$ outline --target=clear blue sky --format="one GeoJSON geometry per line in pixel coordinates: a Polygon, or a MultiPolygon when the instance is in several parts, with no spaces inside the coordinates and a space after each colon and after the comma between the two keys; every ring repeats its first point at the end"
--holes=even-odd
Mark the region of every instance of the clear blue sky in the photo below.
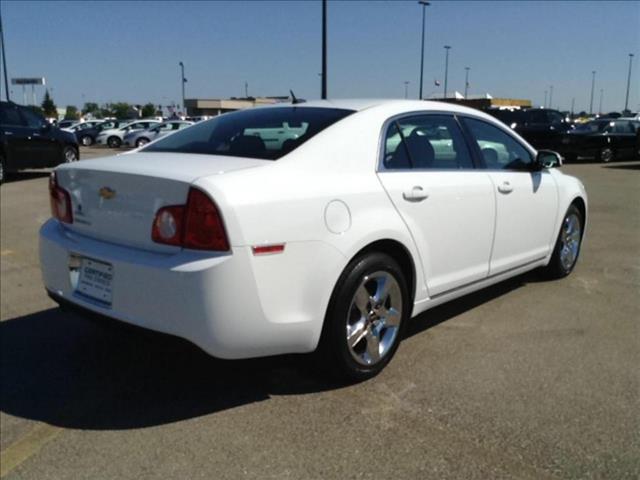
{"type": "MultiPolygon", "coordinates": [[[[285,95],[291,87],[299,97],[318,98],[320,93],[321,1],[151,2],[21,2],[2,0],[9,76],[45,76],[58,106],[89,101],[123,101],[162,104],[181,101],[178,61],[186,64],[187,98],[221,98],[244,95],[244,82],[249,81],[249,95],[285,95]]],[[[568,109],[574,96],[577,111],[589,108],[592,69],[597,71],[594,110],[598,108],[600,89],[604,90],[603,111],[620,110],[624,105],[629,52],[634,54],[630,109],[640,109],[640,2],[534,2],[434,1],[427,11],[425,74],[425,96],[435,91],[434,79],[444,80],[445,43],[452,46],[449,67],[449,90],[464,91],[464,66],[470,66],[470,93],[530,99],[541,105],[545,89],[553,85],[553,106],[568,109]]],[[[404,80],[410,81],[409,96],[417,96],[419,70],[421,7],[414,1],[330,1],[328,7],[329,97],[404,97],[404,80]]],[[[21,87],[12,87],[16,101],[22,101],[21,87]]]]}

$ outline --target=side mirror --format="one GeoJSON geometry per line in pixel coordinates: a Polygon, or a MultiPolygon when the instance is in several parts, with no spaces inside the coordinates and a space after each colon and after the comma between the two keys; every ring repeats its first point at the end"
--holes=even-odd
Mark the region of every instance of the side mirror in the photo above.
{"type": "Polygon", "coordinates": [[[535,164],[541,168],[560,168],[563,164],[563,160],[562,156],[558,153],[553,151],[547,150],[539,150],[536,159],[535,164]]]}

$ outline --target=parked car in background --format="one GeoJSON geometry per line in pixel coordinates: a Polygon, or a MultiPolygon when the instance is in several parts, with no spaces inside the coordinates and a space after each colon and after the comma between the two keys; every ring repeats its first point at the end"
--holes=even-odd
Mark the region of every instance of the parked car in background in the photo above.
{"type": "Polygon", "coordinates": [[[447,301],[539,267],[551,278],[569,276],[578,258],[588,214],[586,191],[580,180],[560,172],[561,158],[556,152],[537,151],[512,130],[479,110],[437,102],[332,100],[249,109],[222,115],[164,137],[130,154],[58,167],[50,183],[53,217],[40,229],[40,259],[45,289],[58,304],[186,338],[213,356],[230,359],[315,351],[329,373],[361,381],[379,373],[395,354],[410,318],[447,301]]]}
{"type": "Polygon", "coordinates": [[[60,127],[68,131],[75,132],[81,129],[91,128],[97,126],[105,121],[101,119],[95,119],[97,120],[80,121],[74,124],[69,127],[60,127]]]}
{"type": "Polygon", "coordinates": [[[57,122],[56,126],[61,129],[65,129],[77,124],[81,122],[80,121],[76,119],[74,120],[66,119],[57,122]]]}
{"type": "Polygon", "coordinates": [[[573,129],[573,124],[567,121],[560,111],[549,109],[533,109],[515,110],[486,109],[486,113],[496,117],[523,137],[537,149],[547,149],[556,150],[560,144],[562,138],[564,134],[573,129]]]}
{"type": "Polygon", "coordinates": [[[145,130],[162,123],[156,120],[138,120],[136,121],[132,121],[116,128],[101,131],[95,139],[95,143],[99,145],[106,145],[113,149],[121,146],[125,134],[131,131],[138,130],[145,130]]]}
{"type": "Polygon", "coordinates": [[[81,125],[76,125],[70,128],[75,134],[79,144],[85,146],[89,146],[95,143],[98,135],[103,131],[119,127],[132,122],[129,120],[104,120],[93,127],[85,128],[79,128],[81,125]]]}
{"type": "Polygon", "coordinates": [[[0,182],[4,181],[7,173],[29,168],[43,168],[56,166],[61,163],[78,161],[79,157],[78,143],[73,133],[62,130],[50,124],[46,119],[29,108],[9,102],[0,102],[0,182]]]}
{"type": "Polygon", "coordinates": [[[152,141],[174,132],[190,126],[194,124],[194,122],[176,120],[172,120],[156,125],[149,129],[145,130],[137,130],[126,133],[123,138],[123,145],[129,147],[134,147],[138,148],[143,146],[152,141]]]}
{"type": "Polygon", "coordinates": [[[627,159],[640,159],[640,121],[618,119],[598,119],[579,125],[573,130],[563,136],[558,150],[567,160],[590,159],[605,162],[627,159]]]}

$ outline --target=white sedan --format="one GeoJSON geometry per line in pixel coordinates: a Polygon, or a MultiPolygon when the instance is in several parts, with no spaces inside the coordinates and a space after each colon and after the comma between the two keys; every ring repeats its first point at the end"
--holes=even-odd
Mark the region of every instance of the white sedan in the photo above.
{"type": "Polygon", "coordinates": [[[568,276],[577,261],[587,218],[587,196],[581,181],[560,172],[561,158],[557,153],[533,150],[522,138],[494,118],[472,109],[435,102],[411,101],[349,101],[344,100],[270,106],[226,114],[163,138],[130,155],[65,164],[54,170],[50,184],[52,215],[40,231],[40,257],[45,288],[56,302],[188,339],[215,357],[234,359],[297,352],[316,352],[330,371],[359,381],[377,374],[393,357],[409,319],[434,306],[541,266],[552,277],[568,276]]]}

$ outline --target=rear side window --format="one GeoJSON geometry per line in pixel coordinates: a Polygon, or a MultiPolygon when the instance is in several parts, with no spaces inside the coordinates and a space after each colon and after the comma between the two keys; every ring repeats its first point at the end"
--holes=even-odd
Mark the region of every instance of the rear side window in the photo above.
{"type": "Polygon", "coordinates": [[[477,144],[487,169],[527,170],[534,159],[527,149],[514,138],[499,128],[484,121],[464,117],[464,121],[477,144]]]}
{"type": "Polygon", "coordinates": [[[30,128],[39,128],[43,126],[45,122],[44,118],[32,111],[27,108],[22,108],[21,113],[30,128]]]}
{"type": "Polygon", "coordinates": [[[227,114],[199,123],[160,140],[145,148],[146,152],[170,152],[204,154],[245,157],[269,160],[276,160],[290,152],[322,130],[352,113],[352,110],[312,107],[289,107],[261,108],[245,110],[227,114]]]}
{"type": "Polygon", "coordinates": [[[442,170],[457,169],[469,169],[473,168],[472,160],[462,133],[456,121],[452,116],[442,115],[421,115],[412,117],[403,118],[395,122],[388,128],[385,145],[384,165],[386,169],[405,169],[409,168],[442,170]]]}
{"type": "Polygon", "coordinates": [[[11,106],[7,106],[3,105],[0,108],[0,124],[10,126],[24,126],[24,123],[21,118],[16,107],[11,106]]]}

